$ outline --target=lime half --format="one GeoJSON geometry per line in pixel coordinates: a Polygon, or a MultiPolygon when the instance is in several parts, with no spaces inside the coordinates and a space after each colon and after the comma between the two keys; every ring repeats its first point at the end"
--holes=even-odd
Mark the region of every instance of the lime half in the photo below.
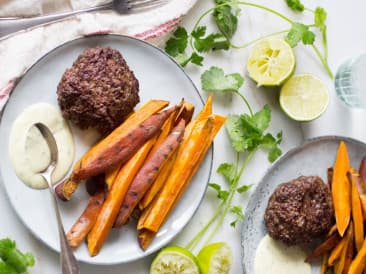
{"type": "Polygon", "coordinates": [[[280,105],[284,112],[292,119],[298,121],[310,121],[319,117],[327,108],[329,101],[329,94],[328,90],[323,82],[315,76],[308,74],[303,74],[299,75],[296,75],[292,77],[282,86],[280,94],[280,105]]]}
{"type": "Polygon", "coordinates": [[[197,257],[201,266],[202,274],[215,274],[219,273],[221,274],[225,274],[229,273],[232,261],[232,253],[231,249],[227,244],[222,242],[210,244],[201,249],[197,257]]]}
{"type": "Polygon", "coordinates": [[[253,48],[249,56],[247,64],[247,69],[250,77],[256,82],[258,86],[276,86],[281,85],[284,81],[290,77],[294,70],[296,61],[293,51],[289,44],[285,40],[277,38],[270,39],[264,39],[259,41],[253,48]]]}
{"type": "Polygon", "coordinates": [[[199,265],[197,260],[195,256],[188,250],[178,246],[171,246],[165,248],[161,250],[153,261],[150,268],[150,274],[199,274],[201,273],[199,265]]]}

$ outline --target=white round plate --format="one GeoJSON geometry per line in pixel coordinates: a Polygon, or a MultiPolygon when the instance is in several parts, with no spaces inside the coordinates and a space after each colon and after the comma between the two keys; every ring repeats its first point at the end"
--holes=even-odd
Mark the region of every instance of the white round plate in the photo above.
{"type": "MultiPolygon", "coordinates": [[[[202,107],[203,101],[193,83],[180,67],[173,60],[160,50],[142,41],[124,36],[112,35],[76,39],[61,46],[52,51],[42,58],[24,75],[15,88],[4,110],[0,126],[0,169],[3,183],[10,201],[15,211],[26,227],[38,238],[54,250],[59,251],[59,246],[56,222],[48,190],[35,190],[28,187],[17,178],[10,163],[8,152],[9,132],[16,117],[28,106],[38,102],[47,102],[57,106],[56,89],[63,73],[86,47],[109,46],[120,51],[140,82],[140,101],[145,102],[151,98],[169,100],[172,105],[179,102],[183,97],[196,106],[196,114],[202,107]]],[[[129,262],[146,256],[167,244],[179,233],[192,217],[199,205],[205,192],[211,171],[213,152],[211,148],[201,166],[179,202],[157,234],[151,245],[146,251],[142,251],[137,242],[136,223],[132,222],[120,229],[113,229],[99,254],[91,258],[84,243],[76,251],[77,259],[87,263],[104,265],[129,262]]],[[[85,187],[81,186],[69,202],[59,202],[66,232],[70,228],[84,209],[88,199],[85,187]]],[[[81,131],[72,127],[75,140],[76,152],[75,161],[86,151],[91,144],[88,137],[91,131],[81,131]]]]}
{"type": "MultiPolygon", "coordinates": [[[[345,142],[348,150],[350,162],[353,167],[358,168],[362,157],[366,155],[366,144],[356,140],[347,137],[335,136],[325,136],[312,139],[308,141],[304,144],[289,151],[280,158],[266,173],[262,180],[256,188],[250,199],[245,212],[245,216],[242,228],[242,242],[243,270],[245,274],[250,274],[254,273],[254,265],[256,250],[262,238],[266,235],[267,231],[264,221],[264,215],[268,202],[270,196],[280,183],[287,182],[302,175],[307,176],[318,175],[327,183],[327,169],[333,165],[335,160],[337,149],[341,140],[345,142]]],[[[312,264],[312,274],[320,273],[319,261],[312,264]]]]}

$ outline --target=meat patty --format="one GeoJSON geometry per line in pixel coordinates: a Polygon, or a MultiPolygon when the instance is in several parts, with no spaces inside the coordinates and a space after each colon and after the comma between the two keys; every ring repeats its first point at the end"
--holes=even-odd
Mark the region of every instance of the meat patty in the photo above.
{"type": "Polygon", "coordinates": [[[133,109],[139,101],[139,83],[134,74],[129,68],[126,62],[119,51],[108,47],[87,48],[77,59],[72,66],[65,71],[57,88],[58,102],[64,117],[69,120],[82,129],[95,128],[103,134],[111,131],[119,125],[133,109]]]}
{"type": "Polygon", "coordinates": [[[264,219],[270,236],[275,239],[283,242],[288,245],[293,245],[307,243],[317,237],[321,236],[329,230],[334,222],[334,212],[331,195],[327,185],[317,176],[303,176],[286,183],[280,184],[274,191],[269,200],[265,213],[264,219]]]}

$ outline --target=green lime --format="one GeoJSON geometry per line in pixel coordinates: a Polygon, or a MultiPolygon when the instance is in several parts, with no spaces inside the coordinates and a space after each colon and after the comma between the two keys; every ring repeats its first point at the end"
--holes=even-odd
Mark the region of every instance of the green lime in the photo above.
{"type": "Polygon", "coordinates": [[[171,246],[165,248],[161,250],[153,261],[150,268],[150,274],[199,274],[201,273],[197,258],[188,250],[178,246],[171,246]]]}
{"type": "Polygon", "coordinates": [[[311,121],[320,116],[327,108],[329,101],[329,94],[328,90],[323,82],[315,76],[308,74],[303,74],[299,75],[296,75],[292,77],[282,86],[280,94],[280,104],[283,111],[292,119],[298,121],[311,121]]]}
{"type": "Polygon", "coordinates": [[[218,273],[223,274],[229,273],[232,261],[232,253],[231,249],[227,244],[222,242],[214,243],[208,245],[201,249],[197,257],[201,267],[202,274],[214,274],[218,273]]]}
{"type": "Polygon", "coordinates": [[[247,68],[249,75],[255,82],[256,80],[258,86],[276,86],[280,85],[291,76],[295,68],[295,58],[293,50],[285,40],[277,38],[273,38],[269,39],[265,39],[261,40],[253,47],[248,59],[247,68]]]}

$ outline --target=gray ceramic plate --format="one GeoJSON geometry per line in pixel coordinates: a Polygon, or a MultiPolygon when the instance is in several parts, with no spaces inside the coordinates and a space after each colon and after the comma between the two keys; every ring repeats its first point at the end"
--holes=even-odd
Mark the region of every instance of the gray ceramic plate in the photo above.
{"type": "MultiPolygon", "coordinates": [[[[192,82],[184,72],[173,60],[160,50],[142,41],[123,36],[113,35],[83,38],[69,42],[53,50],[36,63],[22,78],[13,91],[4,111],[0,126],[0,168],[2,180],[13,208],[27,228],[38,238],[54,250],[59,250],[56,222],[48,190],[33,190],[23,184],[16,176],[11,166],[8,154],[9,133],[13,122],[22,111],[26,107],[37,102],[46,102],[57,106],[56,90],[58,82],[66,68],[70,67],[79,54],[86,48],[98,45],[111,47],[120,50],[129,65],[139,80],[141,103],[153,98],[168,100],[173,104],[178,103],[183,97],[195,105],[197,113],[202,107],[203,103],[197,90],[192,82]]],[[[136,223],[132,222],[120,229],[116,229],[110,234],[99,255],[95,257],[90,257],[84,243],[76,250],[76,257],[81,261],[96,264],[116,264],[136,260],[154,252],[171,241],[183,228],[190,220],[201,202],[206,189],[211,170],[213,152],[211,148],[208,153],[200,168],[176,207],[158,233],[149,248],[144,253],[138,246],[136,235],[136,223]]],[[[62,217],[67,231],[84,209],[88,198],[84,187],[80,187],[72,200],[66,203],[60,203],[62,217]]],[[[91,143],[88,139],[89,131],[82,131],[72,128],[75,138],[77,159],[90,147],[91,143]]]]}
{"type": "MultiPolygon", "coordinates": [[[[285,182],[302,175],[318,175],[326,182],[326,174],[327,168],[333,165],[336,153],[340,140],[344,140],[347,146],[351,163],[354,167],[358,168],[361,159],[366,153],[366,144],[356,140],[344,137],[332,136],[326,136],[309,140],[304,144],[291,150],[281,157],[267,172],[253,193],[246,209],[244,221],[242,227],[242,262],[244,273],[249,274],[254,274],[254,262],[256,249],[260,241],[266,235],[266,230],[263,217],[269,197],[279,183],[285,182]]],[[[318,266],[313,266],[313,273],[319,273],[318,266]]]]}

